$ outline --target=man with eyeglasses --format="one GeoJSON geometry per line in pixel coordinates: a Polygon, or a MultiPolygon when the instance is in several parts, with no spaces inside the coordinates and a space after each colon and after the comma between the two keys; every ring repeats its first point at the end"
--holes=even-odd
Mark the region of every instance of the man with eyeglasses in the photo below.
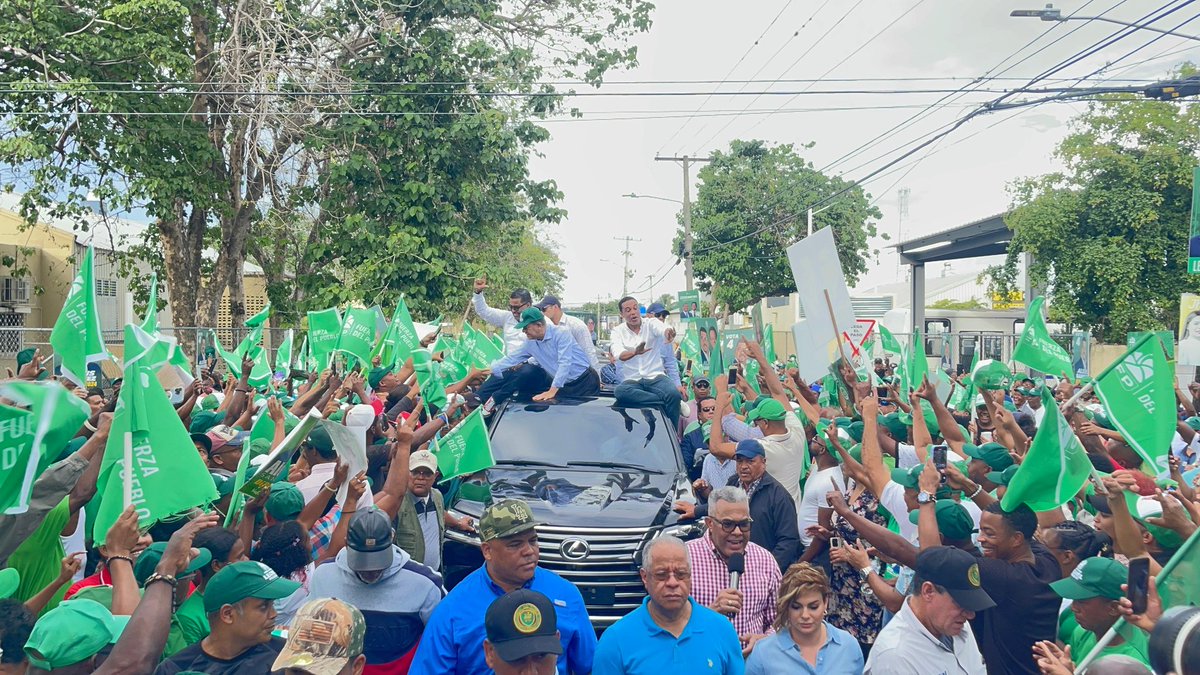
{"type": "MultiPolygon", "coordinates": [[[[716,400],[710,397],[694,401],[698,411],[698,418],[686,425],[680,445],[683,460],[691,479],[696,480],[701,478],[703,465],[708,455],[708,443],[713,414],[715,412],[716,400]]],[[[731,462],[729,474],[733,474],[733,467],[731,462]]]]}
{"type": "Polygon", "coordinates": [[[502,330],[506,353],[512,354],[527,340],[524,332],[516,326],[523,311],[532,306],[532,297],[529,291],[523,288],[516,288],[510,293],[508,311],[489,307],[483,295],[484,290],[488,287],[486,277],[474,279],[472,303],[475,313],[486,322],[502,330]]]}
{"type": "Polygon", "coordinates": [[[720,673],[726,675],[742,675],[745,666],[738,639],[728,619],[705,607],[689,596],[693,577],[687,548],[677,537],[661,536],[650,541],[642,552],[640,576],[648,594],[642,604],[606,630],[597,648],[593,671],[597,675],[664,675],[668,673],[720,673]]]}
{"type": "MultiPolygon", "coordinates": [[[[776,617],[776,599],[782,576],[779,565],[768,550],[750,541],[751,526],[754,522],[750,516],[749,497],[744,489],[733,486],[725,486],[713,491],[708,500],[706,521],[707,531],[702,537],[687,542],[692,575],[691,595],[698,603],[730,618],[742,644],[744,654],[749,654],[755,643],[770,631],[776,617]],[[730,588],[729,557],[735,554],[744,555],[744,570],[741,574],[737,588],[730,588]]],[[[795,525],[794,510],[791,518],[795,525]]]]}

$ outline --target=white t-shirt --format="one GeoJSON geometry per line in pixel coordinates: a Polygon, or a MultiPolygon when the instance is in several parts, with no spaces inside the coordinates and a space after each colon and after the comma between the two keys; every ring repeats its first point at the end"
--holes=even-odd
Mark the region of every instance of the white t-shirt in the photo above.
{"type": "Polygon", "coordinates": [[[901,536],[911,543],[916,544],[918,539],[917,534],[918,526],[910,521],[908,508],[904,495],[904,487],[894,481],[889,480],[879,497],[879,503],[891,513],[897,524],[901,536]]]}
{"type": "Polygon", "coordinates": [[[818,525],[818,508],[830,508],[825,495],[832,489],[831,481],[836,481],[840,490],[844,484],[843,480],[842,467],[838,465],[830,468],[811,471],[806,479],[798,513],[798,521],[800,537],[803,544],[807,546],[812,542],[812,536],[806,533],[807,527],[818,525]]]}
{"type": "Polygon", "coordinates": [[[801,497],[800,482],[807,468],[807,440],[802,422],[793,414],[787,413],[783,418],[788,431],[782,434],[763,436],[760,440],[765,452],[767,463],[767,471],[791,494],[799,510],[801,497]]]}

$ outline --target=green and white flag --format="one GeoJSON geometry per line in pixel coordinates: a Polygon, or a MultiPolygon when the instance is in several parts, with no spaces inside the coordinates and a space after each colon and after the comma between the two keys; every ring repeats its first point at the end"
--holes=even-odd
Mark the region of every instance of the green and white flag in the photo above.
{"type": "MultiPolygon", "coordinates": [[[[773,326],[765,326],[762,345],[764,355],[769,363],[775,364],[778,360],[774,342],[774,331],[773,326]]],[[[698,350],[698,342],[697,344],[697,352],[698,350]]]]}
{"type": "Polygon", "coordinates": [[[413,351],[420,347],[420,337],[416,335],[416,330],[410,313],[402,296],[398,302],[387,331],[377,346],[372,356],[377,355],[381,357],[381,366],[386,368],[390,365],[402,364],[411,356],[413,351]]]}
{"type": "Polygon", "coordinates": [[[250,328],[257,328],[263,326],[269,318],[271,303],[267,302],[261,311],[255,315],[245,320],[245,325],[250,328]]]}
{"type": "Polygon", "coordinates": [[[424,349],[417,349],[412,355],[414,369],[420,388],[421,395],[427,411],[431,411],[434,408],[441,410],[445,409],[447,401],[447,395],[439,377],[439,364],[433,361],[431,351],[424,349]]]}
{"type": "Polygon", "coordinates": [[[1107,411],[1109,419],[1134,450],[1158,472],[1167,471],[1167,456],[1176,427],[1176,405],[1173,371],[1156,336],[1151,333],[1145,336],[1095,380],[1094,389],[1107,411]]]}
{"type": "Polygon", "coordinates": [[[881,324],[878,324],[878,330],[882,349],[886,352],[893,354],[899,355],[903,353],[903,349],[900,344],[891,331],[881,324]]]}
{"type": "Polygon", "coordinates": [[[977,346],[974,352],[970,370],[961,378],[962,386],[956,386],[954,393],[948,406],[951,410],[960,411],[967,411],[971,409],[975,391],[972,374],[979,362],[979,350],[977,346]]]}
{"type": "Polygon", "coordinates": [[[125,327],[125,347],[124,380],[113,419],[98,481],[100,502],[93,525],[92,533],[97,546],[102,544],[109,529],[125,508],[127,470],[131,468],[129,499],[136,509],[140,526],[147,526],[160,519],[216,500],[217,494],[208,470],[191,442],[188,432],[155,376],[155,372],[165,363],[174,344],[171,340],[157,339],[131,323],[125,327]],[[126,459],[132,460],[132,467],[126,467],[126,459]]]}
{"type": "Polygon", "coordinates": [[[1093,467],[1080,441],[1060,411],[1049,388],[1043,386],[1041,395],[1043,407],[1047,412],[1027,454],[1009,483],[1001,503],[1004,509],[1011,510],[1023,503],[1035,511],[1051,511],[1070,501],[1085,484],[1093,467]]]}
{"type": "Polygon", "coordinates": [[[901,393],[906,395],[911,391],[918,389],[928,374],[928,362],[925,355],[925,345],[920,329],[914,331],[912,341],[907,350],[903,360],[904,368],[903,368],[901,393]]]}
{"type": "Polygon", "coordinates": [[[1069,355],[1066,350],[1051,338],[1046,325],[1042,310],[1045,300],[1043,296],[1039,296],[1029,305],[1024,329],[1015,347],[1013,354],[1014,360],[1038,371],[1058,376],[1072,373],[1074,369],[1069,355]]]}
{"type": "Polygon", "coordinates": [[[79,387],[86,387],[86,371],[89,364],[111,359],[104,343],[95,299],[94,250],[90,245],[84,256],[79,273],[74,279],[62,308],[52,330],[49,340],[54,351],[61,360],[61,374],[79,387]]]}
{"type": "Polygon", "coordinates": [[[295,364],[298,368],[306,371],[310,370],[309,360],[310,361],[309,355],[308,338],[305,334],[295,359],[295,364]]]}
{"type": "Polygon", "coordinates": [[[1007,390],[1011,386],[1013,377],[1010,368],[1001,361],[989,359],[976,362],[971,371],[972,382],[976,389],[992,391],[999,390],[1007,390]]]}
{"type": "Polygon", "coordinates": [[[30,382],[15,380],[0,384],[0,396],[16,403],[20,408],[0,404],[0,512],[8,516],[27,512],[34,481],[53,462],[91,414],[89,405],[55,381],[30,382]]]}
{"type": "Polygon", "coordinates": [[[315,362],[315,371],[320,372],[326,370],[330,364],[332,355],[337,346],[341,331],[342,320],[337,308],[331,308],[319,311],[311,311],[307,313],[310,356],[315,362]]]}
{"type": "Polygon", "coordinates": [[[499,334],[492,334],[491,339],[493,343],[502,353],[506,353],[506,346],[504,342],[503,337],[499,334]]]}
{"type": "Polygon", "coordinates": [[[484,333],[476,329],[468,323],[464,323],[460,345],[465,355],[469,355],[470,364],[478,368],[488,368],[494,362],[502,358],[505,354],[484,333]]]}
{"type": "Polygon", "coordinates": [[[346,354],[354,358],[365,368],[369,368],[370,364],[375,332],[375,318],[374,313],[371,309],[355,308],[348,308],[344,316],[339,337],[335,351],[346,354]]]}
{"type": "Polygon", "coordinates": [[[294,334],[293,330],[289,329],[277,350],[275,356],[275,372],[282,373],[286,378],[291,368],[294,334]]]}
{"type": "MultiPolygon", "coordinates": [[[[152,274],[148,300],[146,308],[146,314],[140,327],[145,332],[154,336],[160,336],[158,323],[157,294],[157,276],[152,274]]],[[[168,364],[174,369],[184,386],[190,386],[194,379],[190,362],[180,345],[176,344],[171,351],[168,364]]]]}
{"type": "Polygon", "coordinates": [[[482,410],[478,408],[440,440],[435,438],[433,451],[437,459],[439,470],[444,481],[458,476],[467,475],[489,468],[495,465],[491,450],[487,429],[482,416],[482,410]]]}

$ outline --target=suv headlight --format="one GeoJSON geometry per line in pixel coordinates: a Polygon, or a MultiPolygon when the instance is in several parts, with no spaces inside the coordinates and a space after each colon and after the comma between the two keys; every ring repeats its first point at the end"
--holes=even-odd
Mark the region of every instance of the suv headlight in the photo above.
{"type": "Polygon", "coordinates": [[[690,521],[662,528],[656,536],[673,536],[685,541],[697,537],[702,536],[704,532],[704,525],[699,521],[690,521]]]}

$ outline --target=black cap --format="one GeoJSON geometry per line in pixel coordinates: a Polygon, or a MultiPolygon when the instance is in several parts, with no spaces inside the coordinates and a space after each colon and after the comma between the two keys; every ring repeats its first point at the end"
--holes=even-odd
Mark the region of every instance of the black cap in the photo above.
{"type": "Polygon", "coordinates": [[[561,303],[557,297],[552,295],[547,295],[535,306],[539,309],[544,311],[549,306],[557,306],[561,307],[561,303]]]}
{"type": "Polygon", "coordinates": [[[1105,515],[1112,516],[1112,511],[1107,496],[1103,494],[1091,494],[1086,497],[1090,505],[1097,511],[1105,515]]]}
{"type": "Polygon", "coordinates": [[[205,447],[206,452],[211,452],[212,448],[212,439],[205,433],[190,433],[190,437],[193,443],[198,443],[205,447]]]}
{"type": "Polygon", "coordinates": [[[553,604],[544,594],[528,589],[518,589],[497,599],[488,607],[485,617],[486,636],[501,659],[507,662],[515,662],[531,654],[547,653],[558,655],[563,651],[560,639],[557,635],[557,615],[553,604]]]}
{"type": "Polygon", "coordinates": [[[385,512],[372,505],[364,509],[360,509],[351,519],[347,535],[347,564],[353,571],[374,571],[388,569],[393,561],[393,539],[394,533],[390,520],[385,512]]]}
{"type": "Polygon", "coordinates": [[[993,599],[981,588],[979,567],[976,558],[965,551],[952,547],[942,546],[922,550],[917,556],[915,569],[916,573],[921,579],[944,587],[959,606],[966,611],[978,612],[995,606],[993,599]]]}

